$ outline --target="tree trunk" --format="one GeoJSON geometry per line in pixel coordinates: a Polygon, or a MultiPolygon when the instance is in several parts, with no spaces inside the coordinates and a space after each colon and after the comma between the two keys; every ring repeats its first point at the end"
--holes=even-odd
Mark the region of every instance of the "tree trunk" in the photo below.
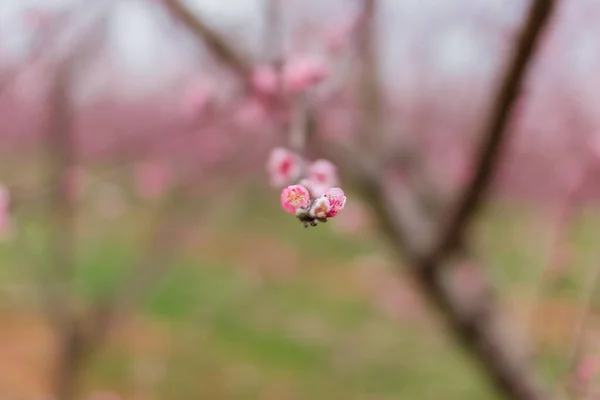
{"type": "Polygon", "coordinates": [[[84,365],[86,356],[81,335],[74,328],[68,332],[65,332],[59,339],[59,344],[57,366],[53,382],[53,395],[56,400],[75,400],[77,395],[79,383],[80,373],[84,365]]]}

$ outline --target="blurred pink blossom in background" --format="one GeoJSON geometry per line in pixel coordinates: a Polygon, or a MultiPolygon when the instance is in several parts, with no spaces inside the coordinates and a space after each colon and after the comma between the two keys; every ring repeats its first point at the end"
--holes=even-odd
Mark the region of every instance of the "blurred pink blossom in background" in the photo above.
{"type": "Polygon", "coordinates": [[[211,82],[206,79],[199,79],[190,85],[184,97],[182,106],[184,115],[189,118],[195,118],[203,115],[213,97],[214,92],[214,88],[211,82]]]}
{"type": "Polygon", "coordinates": [[[138,193],[141,197],[148,199],[154,199],[162,196],[166,191],[171,180],[171,173],[169,168],[166,164],[145,162],[138,165],[136,171],[136,182],[138,193]]]}
{"type": "Polygon", "coordinates": [[[354,117],[356,115],[353,109],[329,108],[323,117],[321,124],[323,131],[323,137],[329,140],[334,141],[352,140],[353,137],[356,133],[356,121],[354,117]]]}
{"type": "Polygon", "coordinates": [[[324,195],[327,190],[332,187],[327,184],[318,182],[313,180],[307,179],[301,179],[300,184],[307,188],[310,193],[312,198],[316,198],[324,195]]]}
{"type": "Polygon", "coordinates": [[[10,194],[8,189],[4,185],[0,184],[0,239],[5,240],[10,238],[12,233],[12,227],[10,213],[10,194]]]}
{"type": "Polygon", "coordinates": [[[318,159],[312,163],[308,166],[307,171],[306,178],[315,182],[328,186],[328,189],[335,186],[339,185],[339,180],[337,168],[333,163],[325,159],[318,159]]]}
{"type": "Polygon", "coordinates": [[[250,129],[257,128],[267,123],[269,118],[269,114],[264,105],[256,98],[249,98],[242,102],[235,112],[234,117],[234,121],[238,126],[247,130],[250,129]]]}
{"type": "Polygon", "coordinates": [[[202,162],[204,166],[210,166],[224,161],[235,145],[233,138],[225,132],[217,128],[207,130],[205,129],[201,144],[197,149],[199,153],[199,158],[202,162]]]}
{"type": "Polygon", "coordinates": [[[252,74],[251,81],[254,89],[263,94],[273,94],[277,91],[278,83],[278,77],[276,72],[272,66],[268,65],[263,65],[256,68],[255,69],[252,74]]]}
{"type": "Polygon", "coordinates": [[[595,376],[598,371],[598,361],[593,357],[586,354],[581,360],[577,368],[576,377],[579,383],[584,385],[588,383],[595,376]]]}
{"type": "Polygon", "coordinates": [[[298,179],[301,172],[301,160],[299,156],[287,149],[278,146],[271,151],[267,164],[267,171],[269,175],[271,185],[278,187],[287,185],[298,179]]]}
{"type": "Polygon", "coordinates": [[[323,59],[313,55],[293,55],[284,65],[282,73],[283,86],[288,92],[295,93],[300,93],[310,88],[319,83],[329,76],[330,72],[330,65],[323,59]]]}
{"type": "Polygon", "coordinates": [[[316,198],[324,195],[326,191],[339,184],[339,180],[336,166],[328,160],[320,159],[311,163],[307,169],[306,178],[299,182],[308,189],[312,197],[316,198]]]}

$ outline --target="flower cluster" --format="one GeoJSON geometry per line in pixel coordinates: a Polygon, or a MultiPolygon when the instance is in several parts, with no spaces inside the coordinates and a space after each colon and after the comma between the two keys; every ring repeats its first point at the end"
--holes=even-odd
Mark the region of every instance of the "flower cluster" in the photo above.
{"type": "Polygon", "coordinates": [[[337,168],[330,161],[322,159],[314,161],[304,168],[305,161],[296,154],[284,148],[274,148],[271,153],[267,166],[270,177],[271,184],[279,187],[284,186],[281,195],[281,205],[286,212],[293,214],[306,226],[315,226],[320,222],[327,222],[327,219],[337,216],[345,206],[346,197],[342,189],[336,186],[338,182],[337,168]],[[299,180],[300,184],[293,184],[299,180]]]}

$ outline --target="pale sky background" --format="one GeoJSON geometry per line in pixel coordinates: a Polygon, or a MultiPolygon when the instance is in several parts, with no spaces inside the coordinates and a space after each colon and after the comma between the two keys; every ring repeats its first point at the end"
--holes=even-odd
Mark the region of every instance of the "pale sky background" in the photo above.
{"type": "MultiPolygon", "coordinates": [[[[501,52],[512,42],[501,39],[508,34],[509,40],[521,20],[526,5],[531,2],[523,0],[384,0],[380,17],[384,76],[401,88],[411,80],[406,61],[414,56],[415,49],[423,52],[428,67],[434,66],[447,76],[491,74],[505,55],[501,52]],[[466,12],[481,12],[495,23],[477,27],[463,18],[466,12]],[[419,47],[423,37],[427,37],[427,45],[419,47]],[[492,34],[481,35],[482,30],[491,30],[492,34]]],[[[108,41],[118,69],[134,77],[126,83],[133,85],[127,90],[151,90],[159,86],[165,79],[190,69],[201,55],[200,46],[182,29],[174,28],[159,1],[143,0],[116,0],[117,5],[111,18],[108,41]]],[[[227,33],[236,32],[236,44],[246,49],[257,50],[260,44],[261,14],[262,0],[187,0],[186,2],[207,21],[227,33]]],[[[0,63],[10,62],[21,55],[31,39],[20,22],[19,15],[24,9],[37,7],[57,10],[77,4],[82,0],[0,0],[0,63]]],[[[352,0],[302,0],[288,3],[285,7],[287,22],[310,21],[325,26],[341,22],[356,2],[352,0]]],[[[573,42],[567,62],[572,63],[575,72],[592,64],[588,61],[598,55],[598,30],[581,35],[573,42]]],[[[597,10],[600,0],[574,0],[570,5],[597,10]]],[[[101,3],[107,0],[85,0],[86,7],[101,3]]]]}

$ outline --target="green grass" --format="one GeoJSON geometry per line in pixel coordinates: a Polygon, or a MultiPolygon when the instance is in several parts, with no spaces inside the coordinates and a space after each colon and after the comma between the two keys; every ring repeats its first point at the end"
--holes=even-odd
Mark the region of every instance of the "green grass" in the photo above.
{"type": "MultiPolygon", "coordinates": [[[[157,398],[173,400],[200,399],[266,399],[269,392],[273,398],[290,399],[471,399],[496,399],[478,368],[445,334],[424,320],[396,322],[377,309],[342,277],[353,273],[351,261],[358,257],[383,251],[382,245],[374,238],[338,236],[328,225],[305,230],[292,218],[279,210],[273,200],[261,200],[261,196],[248,196],[242,207],[232,208],[226,201],[205,219],[214,241],[224,245],[213,251],[196,251],[192,245],[171,261],[169,270],[143,299],[140,313],[164,327],[171,339],[172,349],[159,357],[165,373],[152,391],[157,398]],[[274,246],[287,246],[299,256],[301,268],[291,278],[255,284],[241,271],[240,244],[253,235],[272,238],[274,246]],[[340,276],[339,283],[330,277],[340,276]]],[[[491,209],[473,232],[481,258],[488,263],[490,273],[502,292],[531,288],[545,263],[544,252],[549,239],[548,230],[533,213],[523,208],[505,207],[491,209]]],[[[117,225],[90,220],[78,257],[79,265],[73,283],[78,295],[89,300],[108,294],[139,256],[140,245],[147,230],[147,215],[138,210],[117,225]]],[[[581,256],[576,267],[560,281],[548,286],[548,294],[577,297],[585,274],[593,264],[595,241],[599,218],[591,214],[578,221],[571,236],[581,256]]],[[[90,384],[128,392],[135,389],[129,370],[135,361],[126,349],[113,344],[99,354],[90,369],[90,384]]],[[[19,273],[19,266],[32,260],[24,251],[28,244],[37,247],[35,228],[25,242],[13,247],[0,246],[0,256],[6,268],[0,270],[0,278],[5,283],[28,276],[19,273]]],[[[564,363],[560,355],[543,352],[539,360],[544,376],[557,377],[564,363]]]]}

